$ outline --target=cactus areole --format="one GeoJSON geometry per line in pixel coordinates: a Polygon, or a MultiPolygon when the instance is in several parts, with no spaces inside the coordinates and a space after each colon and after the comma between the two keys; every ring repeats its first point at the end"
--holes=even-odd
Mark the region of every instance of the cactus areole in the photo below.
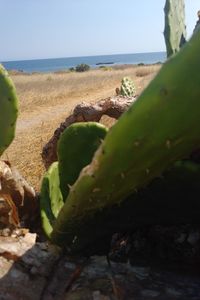
{"type": "Polygon", "coordinates": [[[72,250],[79,249],[82,237],[79,230],[86,220],[96,212],[114,204],[118,204],[130,194],[143,187],[154,178],[158,176],[175,161],[185,157],[200,145],[200,90],[199,86],[200,80],[200,61],[199,57],[200,49],[200,32],[197,32],[185,46],[175,55],[165,63],[157,75],[143,92],[139,98],[111,129],[106,136],[103,142],[95,154],[90,165],[85,167],[80,174],[77,180],[70,190],[68,197],[55,222],[51,237],[52,241],[60,245],[66,245],[72,250]]]}
{"type": "Polygon", "coordinates": [[[12,141],[14,137],[15,134],[15,130],[16,122],[18,114],[18,102],[14,86],[11,79],[10,79],[6,70],[0,64],[0,155],[3,155],[2,154],[12,141]]]}

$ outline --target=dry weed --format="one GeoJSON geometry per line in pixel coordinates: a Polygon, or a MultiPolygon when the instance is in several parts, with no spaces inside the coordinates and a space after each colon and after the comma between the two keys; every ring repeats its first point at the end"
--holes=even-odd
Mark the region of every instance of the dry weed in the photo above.
{"type": "Polygon", "coordinates": [[[158,66],[152,65],[150,66],[138,66],[138,67],[135,74],[136,74],[137,77],[144,77],[153,73],[158,70],[158,66]]]}

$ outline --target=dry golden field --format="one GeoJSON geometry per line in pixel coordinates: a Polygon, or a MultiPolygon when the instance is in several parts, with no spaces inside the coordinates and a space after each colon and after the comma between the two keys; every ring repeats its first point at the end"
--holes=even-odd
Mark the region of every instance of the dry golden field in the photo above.
{"type": "Polygon", "coordinates": [[[41,159],[40,155],[42,148],[62,121],[68,116],[73,109],[75,105],[83,101],[88,102],[94,102],[107,97],[115,95],[115,88],[120,86],[121,79],[125,76],[129,76],[133,79],[139,95],[144,88],[158,71],[160,67],[159,65],[152,65],[148,66],[131,66],[114,68],[106,71],[101,69],[93,70],[82,73],[72,73],[62,72],[43,74],[20,74],[10,73],[15,84],[20,104],[20,112],[17,124],[16,136],[15,139],[3,156],[4,159],[8,159],[33,186],[38,191],[40,187],[41,178],[45,171],[41,159]]]}

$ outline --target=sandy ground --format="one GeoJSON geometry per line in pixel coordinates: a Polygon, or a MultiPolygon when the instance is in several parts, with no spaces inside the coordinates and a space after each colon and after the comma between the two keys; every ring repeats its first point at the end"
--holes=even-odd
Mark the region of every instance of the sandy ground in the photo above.
{"type": "MultiPolygon", "coordinates": [[[[42,177],[45,171],[41,159],[41,151],[43,147],[52,135],[54,131],[59,125],[70,113],[73,109],[75,105],[83,101],[88,102],[94,102],[107,97],[115,95],[115,89],[120,86],[121,79],[125,76],[130,76],[133,80],[137,89],[137,94],[139,94],[159,70],[160,66],[156,65],[152,66],[130,66],[113,69],[107,71],[98,69],[82,73],[68,73],[28,74],[10,74],[15,84],[20,104],[20,113],[18,118],[15,139],[3,155],[3,159],[8,159],[33,186],[39,192],[42,177]]],[[[109,125],[109,120],[107,120],[107,125],[109,125]]]]}

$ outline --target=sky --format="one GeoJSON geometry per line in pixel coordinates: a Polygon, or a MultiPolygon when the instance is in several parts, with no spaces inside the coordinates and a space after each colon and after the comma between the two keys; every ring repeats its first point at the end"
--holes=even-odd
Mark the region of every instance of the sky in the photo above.
{"type": "MultiPolygon", "coordinates": [[[[163,36],[164,24],[164,17],[163,8],[166,0],[79,0],[0,0],[0,61],[66,57],[84,56],[110,54],[129,53],[150,52],[165,51],[165,45],[163,36]]],[[[185,0],[186,14],[187,38],[191,35],[197,20],[197,11],[200,10],[200,0],[185,0]]]]}

